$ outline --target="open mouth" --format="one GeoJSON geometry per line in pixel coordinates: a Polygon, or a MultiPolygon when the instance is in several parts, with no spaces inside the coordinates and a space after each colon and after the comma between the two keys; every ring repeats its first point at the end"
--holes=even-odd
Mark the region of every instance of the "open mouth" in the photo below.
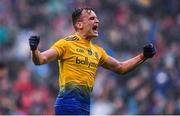
{"type": "Polygon", "coordinates": [[[98,33],[98,26],[96,25],[95,24],[92,28],[92,29],[94,33],[98,33]]]}

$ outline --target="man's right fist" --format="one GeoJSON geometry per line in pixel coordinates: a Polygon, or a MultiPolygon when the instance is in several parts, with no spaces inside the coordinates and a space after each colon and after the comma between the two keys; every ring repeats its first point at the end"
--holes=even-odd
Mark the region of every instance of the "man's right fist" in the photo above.
{"type": "Polygon", "coordinates": [[[34,51],[36,50],[40,40],[40,37],[38,36],[32,36],[29,38],[29,42],[30,48],[33,52],[34,51]]]}

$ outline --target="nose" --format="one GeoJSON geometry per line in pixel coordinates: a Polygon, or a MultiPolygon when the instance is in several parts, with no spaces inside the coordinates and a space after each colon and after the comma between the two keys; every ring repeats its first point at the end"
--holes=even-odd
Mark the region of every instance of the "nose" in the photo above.
{"type": "Polygon", "coordinates": [[[99,19],[97,18],[95,18],[95,22],[98,23],[99,23],[99,19]]]}

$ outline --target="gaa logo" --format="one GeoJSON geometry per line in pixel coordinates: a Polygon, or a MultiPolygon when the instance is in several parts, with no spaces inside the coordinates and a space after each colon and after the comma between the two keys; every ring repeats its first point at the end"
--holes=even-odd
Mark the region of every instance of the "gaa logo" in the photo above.
{"type": "Polygon", "coordinates": [[[84,53],[84,50],[81,48],[77,48],[76,51],[82,53],[84,53]]]}

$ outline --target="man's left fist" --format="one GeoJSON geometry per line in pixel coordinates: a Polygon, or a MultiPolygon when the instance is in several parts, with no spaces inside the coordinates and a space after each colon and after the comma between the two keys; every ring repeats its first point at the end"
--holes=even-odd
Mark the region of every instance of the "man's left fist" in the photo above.
{"type": "Polygon", "coordinates": [[[143,47],[143,54],[146,59],[148,58],[152,58],[156,53],[156,50],[152,43],[148,44],[143,47]]]}

